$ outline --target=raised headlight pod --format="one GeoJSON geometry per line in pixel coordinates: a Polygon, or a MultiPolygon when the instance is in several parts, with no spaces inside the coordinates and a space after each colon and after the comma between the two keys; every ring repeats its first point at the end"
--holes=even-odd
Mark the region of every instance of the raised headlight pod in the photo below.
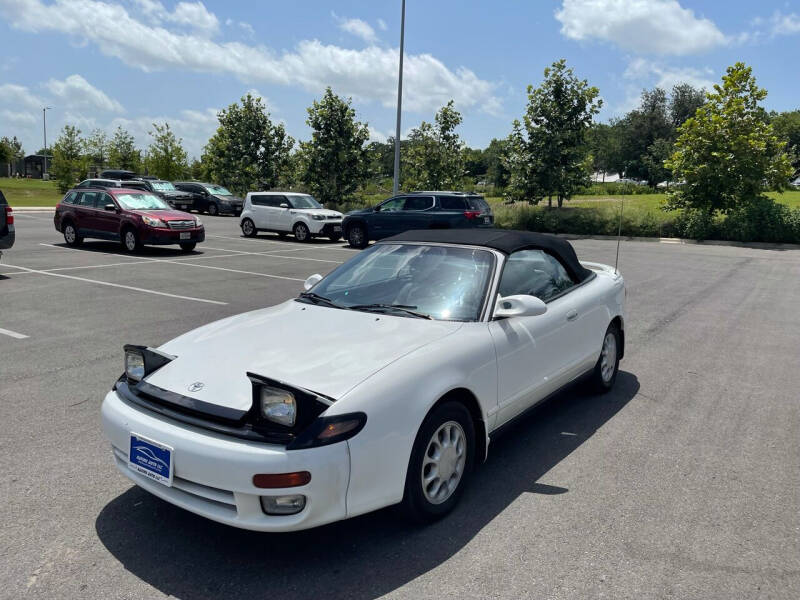
{"type": "Polygon", "coordinates": [[[268,420],[291,428],[295,424],[297,413],[297,404],[294,396],[291,392],[281,389],[266,385],[262,385],[259,389],[259,393],[260,413],[262,417],[268,420]]]}
{"type": "Polygon", "coordinates": [[[132,348],[125,348],[125,374],[129,381],[139,382],[145,375],[145,365],[143,353],[138,349],[132,348]]]}
{"type": "Polygon", "coordinates": [[[125,361],[125,374],[129,382],[134,383],[140,382],[143,378],[176,358],[176,357],[154,349],[142,346],[134,345],[124,345],[125,361]]]}

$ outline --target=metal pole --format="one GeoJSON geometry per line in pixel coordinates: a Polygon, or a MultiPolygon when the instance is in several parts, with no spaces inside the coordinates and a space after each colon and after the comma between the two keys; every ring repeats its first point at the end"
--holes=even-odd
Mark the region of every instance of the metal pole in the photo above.
{"type": "Polygon", "coordinates": [[[43,161],[44,161],[42,177],[44,180],[47,169],[47,156],[46,127],[46,112],[47,108],[43,106],[43,123],[44,145],[44,152],[43,161]]]}
{"type": "Polygon", "coordinates": [[[402,97],[403,63],[404,41],[405,5],[405,0],[402,0],[401,27],[399,65],[397,110],[395,143],[394,166],[393,195],[397,195],[399,190],[400,160],[401,113],[402,97]]]}

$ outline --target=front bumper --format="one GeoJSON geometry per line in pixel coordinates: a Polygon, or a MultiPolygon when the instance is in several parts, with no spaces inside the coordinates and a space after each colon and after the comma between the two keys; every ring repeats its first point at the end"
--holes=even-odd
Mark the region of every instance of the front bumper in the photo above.
{"type": "Polygon", "coordinates": [[[205,238],[205,232],[203,227],[190,229],[180,230],[175,230],[148,228],[144,233],[142,237],[142,243],[146,245],[168,245],[191,242],[203,242],[205,238]],[[181,239],[180,233],[189,233],[189,239],[181,239]]]}
{"type": "Polygon", "coordinates": [[[237,440],[173,421],[129,404],[112,390],[105,396],[101,411],[103,429],[112,446],[114,460],[120,472],[142,488],[168,502],[215,521],[243,529],[277,532],[305,529],[346,518],[346,496],[350,472],[349,450],[346,442],[312,449],[288,451],[281,446],[237,440]],[[131,431],[164,444],[173,447],[173,486],[169,487],[151,480],[131,470],[126,464],[131,431]],[[308,470],[312,477],[307,485],[282,489],[257,489],[252,482],[253,475],[260,473],[285,473],[308,470]],[[296,515],[275,516],[264,514],[259,496],[301,494],[306,496],[306,507],[296,515]]]}
{"type": "Polygon", "coordinates": [[[312,234],[326,236],[337,235],[342,236],[342,221],[323,221],[311,220],[309,223],[309,229],[312,234]]]}

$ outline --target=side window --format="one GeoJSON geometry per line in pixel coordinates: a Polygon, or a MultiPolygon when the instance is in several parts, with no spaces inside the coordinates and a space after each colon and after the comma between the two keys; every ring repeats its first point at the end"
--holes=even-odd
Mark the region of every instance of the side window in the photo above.
{"type": "Polygon", "coordinates": [[[114,202],[110,195],[106,193],[97,193],[95,201],[95,208],[103,210],[107,204],[114,204],[114,202]]]}
{"type": "Polygon", "coordinates": [[[439,196],[440,205],[443,210],[465,210],[467,206],[465,199],[466,198],[454,196],[439,196]]]}
{"type": "Polygon", "coordinates": [[[380,212],[392,212],[402,210],[405,202],[405,197],[398,197],[386,201],[380,205],[380,212]]]}
{"type": "Polygon", "coordinates": [[[80,196],[78,203],[81,207],[88,208],[94,208],[95,202],[96,197],[98,196],[98,192],[83,192],[80,196]]]}
{"type": "Polygon", "coordinates": [[[67,204],[76,204],[76,201],[78,197],[78,192],[73,191],[67,194],[62,201],[62,203],[67,204]]]}
{"type": "Polygon", "coordinates": [[[432,197],[418,196],[410,196],[405,199],[403,210],[410,211],[420,211],[428,209],[433,206],[434,202],[432,197]]]}
{"type": "Polygon", "coordinates": [[[267,204],[266,202],[267,196],[253,194],[250,198],[252,205],[257,206],[266,206],[267,204]]]}
{"type": "Polygon", "coordinates": [[[517,294],[533,295],[546,302],[555,296],[576,285],[561,263],[550,255],[540,250],[524,250],[513,253],[507,260],[504,268],[499,287],[500,296],[507,296],[517,294]]]}
{"type": "Polygon", "coordinates": [[[75,185],[76,189],[80,189],[84,188],[91,187],[91,181],[87,180],[82,182],[76,186],[75,185]]]}

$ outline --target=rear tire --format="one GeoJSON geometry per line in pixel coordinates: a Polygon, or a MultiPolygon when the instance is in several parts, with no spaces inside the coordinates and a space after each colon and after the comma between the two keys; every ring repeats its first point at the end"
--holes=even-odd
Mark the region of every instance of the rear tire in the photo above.
{"type": "Polygon", "coordinates": [[[599,394],[605,394],[613,388],[617,375],[619,367],[619,351],[621,348],[621,335],[618,326],[614,323],[609,325],[604,337],[600,355],[594,369],[589,382],[591,390],[599,394]]]}
{"type": "Polygon", "coordinates": [[[179,244],[182,252],[187,253],[188,253],[194,250],[197,244],[197,242],[185,242],[179,244]]]}
{"type": "Polygon", "coordinates": [[[209,203],[207,210],[208,210],[208,214],[211,216],[217,216],[219,213],[219,208],[217,204],[215,203],[209,203]]]}
{"type": "Polygon", "coordinates": [[[75,247],[79,246],[84,242],[84,238],[78,235],[77,230],[73,223],[68,221],[68,222],[64,224],[62,229],[65,241],[69,247],[75,247]]]}
{"type": "Polygon", "coordinates": [[[368,240],[366,228],[363,224],[353,224],[348,230],[347,235],[348,241],[350,246],[355,248],[362,249],[368,245],[368,240]]]}
{"type": "Polygon", "coordinates": [[[305,243],[310,241],[312,237],[310,231],[306,225],[302,222],[296,224],[293,229],[294,235],[297,241],[305,243]]]}
{"type": "Polygon", "coordinates": [[[126,252],[132,253],[141,249],[141,242],[135,229],[129,227],[122,231],[121,240],[121,245],[126,252]]]}
{"type": "Polygon", "coordinates": [[[414,442],[407,472],[402,510],[409,519],[418,522],[429,522],[442,517],[451,511],[460,499],[473,466],[475,446],[474,424],[468,409],[459,402],[451,401],[438,406],[424,419],[414,442]]]}
{"type": "Polygon", "coordinates": [[[242,232],[245,237],[256,237],[257,233],[257,230],[252,219],[246,218],[242,220],[240,225],[242,232]]]}

